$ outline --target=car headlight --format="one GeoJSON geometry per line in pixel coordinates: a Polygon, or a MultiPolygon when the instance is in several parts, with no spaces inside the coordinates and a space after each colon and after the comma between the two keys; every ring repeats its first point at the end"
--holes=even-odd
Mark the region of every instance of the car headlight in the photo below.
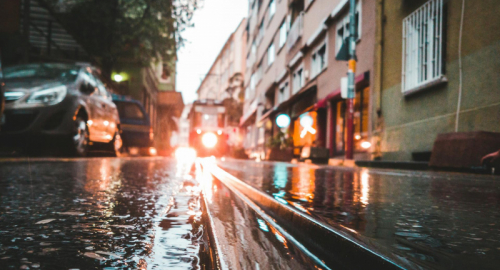
{"type": "Polygon", "coordinates": [[[26,102],[30,104],[40,104],[53,105],[58,103],[62,101],[66,95],[67,91],[67,87],[65,86],[60,86],[52,88],[41,90],[35,92],[30,96],[26,102]]]}

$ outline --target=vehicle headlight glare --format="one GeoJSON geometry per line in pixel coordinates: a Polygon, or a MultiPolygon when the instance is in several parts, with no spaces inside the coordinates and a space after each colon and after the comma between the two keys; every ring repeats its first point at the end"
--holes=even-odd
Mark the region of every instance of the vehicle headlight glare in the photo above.
{"type": "Polygon", "coordinates": [[[62,101],[65,97],[67,93],[67,87],[65,86],[59,86],[53,88],[41,90],[35,92],[31,95],[27,101],[27,103],[32,104],[40,104],[53,105],[58,103],[62,101]]]}
{"type": "Polygon", "coordinates": [[[213,133],[205,133],[202,137],[202,142],[204,146],[208,148],[212,148],[216,145],[218,140],[216,135],[213,133]]]}

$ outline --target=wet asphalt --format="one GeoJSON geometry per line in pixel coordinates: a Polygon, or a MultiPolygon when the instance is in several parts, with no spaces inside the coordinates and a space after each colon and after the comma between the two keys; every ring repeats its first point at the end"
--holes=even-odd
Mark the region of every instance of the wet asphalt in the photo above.
{"type": "MultiPolygon", "coordinates": [[[[230,269],[320,269],[313,260],[269,222],[215,178],[201,175],[191,164],[166,158],[90,158],[86,159],[48,159],[0,161],[0,269],[211,269],[214,265],[207,259],[210,247],[218,246],[222,264],[230,269]],[[211,218],[209,229],[207,215],[211,218]],[[209,230],[213,235],[208,241],[209,230]],[[205,195],[199,196],[202,189],[205,195]]],[[[221,168],[285,204],[295,208],[317,220],[378,248],[381,253],[406,260],[417,269],[497,269],[500,264],[500,179],[496,177],[443,173],[357,169],[279,163],[226,160],[218,162],[221,168]]]]}
{"type": "Polygon", "coordinates": [[[200,206],[199,189],[194,181],[190,164],[178,163],[174,160],[161,158],[127,159],[109,158],[71,159],[0,161],[0,269],[202,269],[208,265],[202,261],[204,246],[204,228],[200,206]]]}
{"type": "Polygon", "coordinates": [[[500,177],[465,174],[365,169],[357,169],[301,164],[227,160],[217,162],[221,168],[250,185],[270,195],[283,204],[289,205],[319,221],[347,234],[360,241],[375,246],[378,252],[401,261],[408,261],[409,268],[422,269],[497,269],[500,264],[500,177]]]}

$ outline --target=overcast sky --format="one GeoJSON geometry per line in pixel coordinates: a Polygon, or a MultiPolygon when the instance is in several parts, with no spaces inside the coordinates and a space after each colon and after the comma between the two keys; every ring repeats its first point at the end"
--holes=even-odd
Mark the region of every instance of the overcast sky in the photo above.
{"type": "Polygon", "coordinates": [[[205,0],[202,8],[196,10],[193,17],[194,27],[190,28],[183,32],[183,36],[187,41],[184,47],[180,49],[178,53],[177,70],[177,91],[182,92],[182,96],[185,104],[189,103],[197,98],[196,91],[200,85],[201,81],[212,65],[220,50],[226,41],[242,20],[248,14],[248,0],[205,0]]]}
{"type": "Polygon", "coordinates": [[[202,8],[198,9],[193,16],[194,27],[183,32],[183,36],[187,41],[184,47],[180,49],[178,53],[177,72],[177,91],[182,92],[185,105],[191,102],[197,98],[196,92],[204,76],[209,70],[220,50],[232,32],[235,31],[242,19],[247,16],[248,4],[248,0],[205,0],[202,8]]]}

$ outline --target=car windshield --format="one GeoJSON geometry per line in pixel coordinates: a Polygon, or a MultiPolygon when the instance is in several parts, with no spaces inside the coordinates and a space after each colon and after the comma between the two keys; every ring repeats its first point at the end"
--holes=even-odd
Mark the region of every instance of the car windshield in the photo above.
{"type": "Polygon", "coordinates": [[[119,116],[123,119],[129,119],[140,120],[144,119],[144,114],[140,107],[137,104],[129,102],[116,102],[117,107],[119,114],[119,116]]]}
{"type": "Polygon", "coordinates": [[[27,65],[22,65],[5,68],[3,71],[3,78],[5,81],[30,80],[51,80],[65,82],[71,82],[76,80],[78,73],[79,67],[71,65],[61,64],[29,64],[27,65]]]}

